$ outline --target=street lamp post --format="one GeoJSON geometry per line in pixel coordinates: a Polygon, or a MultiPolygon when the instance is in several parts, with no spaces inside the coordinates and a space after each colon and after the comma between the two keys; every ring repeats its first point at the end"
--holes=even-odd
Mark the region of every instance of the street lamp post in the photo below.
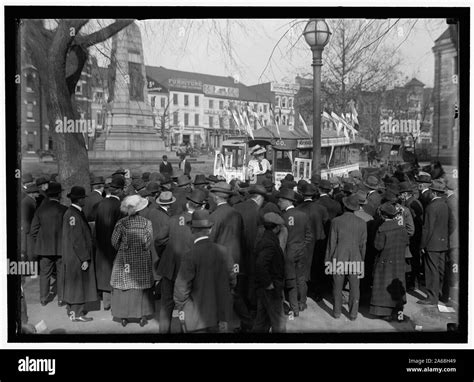
{"type": "Polygon", "coordinates": [[[313,70],[313,145],[312,172],[315,173],[320,174],[321,139],[321,77],[322,53],[325,46],[328,43],[331,33],[327,24],[324,19],[312,18],[307,24],[303,32],[306,41],[312,50],[313,58],[312,62],[313,70]]]}

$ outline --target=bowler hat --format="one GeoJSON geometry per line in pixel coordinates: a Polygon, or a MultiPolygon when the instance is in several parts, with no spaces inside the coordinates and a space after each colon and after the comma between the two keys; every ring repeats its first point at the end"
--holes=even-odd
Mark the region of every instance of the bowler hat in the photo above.
{"type": "Polygon", "coordinates": [[[292,189],[297,186],[297,183],[293,180],[288,180],[282,179],[281,181],[281,185],[280,189],[283,188],[292,189]]]}
{"type": "Polygon", "coordinates": [[[444,182],[438,179],[435,179],[429,188],[434,191],[438,192],[443,193],[446,191],[446,186],[444,182]]]}
{"type": "Polygon", "coordinates": [[[119,176],[113,176],[112,179],[111,184],[110,182],[109,187],[116,189],[123,189],[125,185],[125,180],[123,177],[119,176]]]}
{"type": "Polygon", "coordinates": [[[228,195],[233,194],[230,184],[229,184],[225,182],[218,182],[211,187],[210,192],[215,193],[226,194],[228,195]]]}
{"type": "Polygon", "coordinates": [[[31,184],[26,187],[26,193],[35,193],[39,192],[39,189],[37,185],[35,184],[31,184]]]}
{"type": "Polygon", "coordinates": [[[36,179],[36,184],[38,187],[49,182],[47,178],[46,180],[46,177],[41,177],[36,179]]]}
{"type": "Polygon", "coordinates": [[[416,178],[416,181],[419,183],[431,183],[432,179],[430,174],[425,172],[419,172],[419,173],[416,178]]]}
{"type": "Polygon", "coordinates": [[[67,194],[67,197],[71,199],[77,199],[84,198],[86,197],[86,193],[84,188],[80,186],[73,186],[69,194],[67,194]]]}
{"type": "Polygon", "coordinates": [[[140,178],[136,178],[138,179],[133,179],[131,184],[133,188],[137,191],[139,191],[145,188],[146,186],[145,182],[140,178]]]}
{"type": "Polygon", "coordinates": [[[194,189],[191,193],[191,194],[186,197],[186,199],[197,204],[203,205],[206,204],[206,195],[204,191],[200,189],[194,189]]]}
{"type": "Polygon", "coordinates": [[[51,182],[49,185],[48,189],[46,191],[46,195],[49,196],[54,196],[58,195],[62,192],[62,188],[60,183],[55,182],[51,182]]]}
{"type": "Polygon", "coordinates": [[[93,177],[90,183],[91,185],[104,184],[105,184],[105,181],[103,177],[101,176],[96,176],[98,177],[93,177]]]}
{"type": "Polygon", "coordinates": [[[310,184],[305,184],[302,188],[301,194],[304,196],[314,196],[316,193],[316,188],[314,184],[308,183],[310,184]]]}
{"type": "Polygon", "coordinates": [[[191,223],[191,227],[194,228],[210,228],[212,227],[214,223],[210,220],[210,215],[208,211],[206,210],[196,210],[192,215],[191,223]]]}
{"type": "Polygon", "coordinates": [[[409,183],[411,182],[404,181],[399,184],[399,191],[400,193],[409,192],[413,192],[413,189],[411,184],[409,183]]]}
{"type": "Polygon", "coordinates": [[[350,210],[355,211],[360,209],[359,198],[360,197],[356,194],[352,194],[352,195],[345,197],[342,198],[342,203],[343,201],[344,206],[350,210]]]}
{"type": "Polygon", "coordinates": [[[191,184],[191,181],[187,175],[182,175],[177,179],[177,183],[178,187],[183,187],[188,185],[191,184]]]}
{"type": "Polygon", "coordinates": [[[268,223],[278,225],[283,225],[284,223],[284,221],[282,217],[278,214],[274,212],[268,212],[264,214],[263,219],[264,223],[268,223]]]}
{"type": "Polygon", "coordinates": [[[284,178],[283,179],[283,180],[288,181],[294,181],[294,176],[291,174],[286,174],[284,178]]]}
{"type": "Polygon", "coordinates": [[[297,199],[295,197],[295,193],[292,189],[286,188],[281,188],[276,196],[278,197],[276,198],[280,198],[289,200],[293,202],[297,199]]]}
{"type": "Polygon", "coordinates": [[[383,204],[380,206],[380,211],[383,216],[390,218],[394,218],[397,214],[397,210],[396,208],[392,203],[388,202],[383,204]]]}
{"type": "Polygon", "coordinates": [[[248,190],[249,194],[258,194],[264,197],[265,199],[267,196],[267,192],[264,186],[262,185],[254,184],[256,185],[251,185],[248,190]]]}
{"type": "Polygon", "coordinates": [[[319,183],[318,187],[323,190],[326,191],[330,191],[332,188],[332,186],[329,180],[325,179],[322,179],[319,183]]]}
{"type": "Polygon", "coordinates": [[[160,194],[160,196],[156,199],[157,204],[164,205],[175,203],[176,199],[170,191],[165,191],[160,194]]]}
{"type": "Polygon", "coordinates": [[[209,184],[209,183],[206,179],[205,175],[203,174],[197,174],[195,177],[193,184],[196,185],[200,185],[209,184]]]}
{"type": "Polygon", "coordinates": [[[375,190],[379,188],[379,181],[376,176],[370,175],[365,182],[363,182],[364,185],[369,188],[375,190]]]}

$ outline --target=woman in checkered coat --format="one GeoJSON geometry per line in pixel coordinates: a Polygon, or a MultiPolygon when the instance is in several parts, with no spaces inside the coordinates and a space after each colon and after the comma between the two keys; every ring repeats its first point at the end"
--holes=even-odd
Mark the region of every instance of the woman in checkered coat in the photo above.
{"type": "Polygon", "coordinates": [[[407,231],[403,225],[400,225],[396,219],[397,210],[393,204],[387,202],[382,205],[379,210],[384,221],[379,227],[375,236],[374,246],[378,253],[375,259],[374,265],[372,295],[370,305],[370,313],[383,319],[389,321],[395,320],[399,321],[403,321],[403,306],[406,302],[405,269],[406,271],[405,253],[409,240],[407,231]]]}
{"type": "Polygon", "coordinates": [[[148,205],[148,201],[137,194],[125,198],[121,205],[121,211],[128,216],[119,220],[115,226],[111,241],[114,248],[118,251],[114,261],[110,283],[113,289],[111,303],[113,317],[121,319],[123,327],[127,325],[129,319],[139,319],[140,327],[147,324],[147,316],[154,314],[154,301],[151,289],[154,283],[152,268],[151,248],[153,235],[151,222],[147,219],[136,214],[148,205]]]}

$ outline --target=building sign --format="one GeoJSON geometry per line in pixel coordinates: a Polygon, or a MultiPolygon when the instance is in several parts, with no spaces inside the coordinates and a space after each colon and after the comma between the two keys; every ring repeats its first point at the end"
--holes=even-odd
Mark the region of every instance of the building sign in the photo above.
{"type": "Polygon", "coordinates": [[[313,146],[313,144],[312,139],[298,139],[297,143],[297,147],[300,148],[312,148],[313,146]]]}
{"type": "Polygon", "coordinates": [[[197,90],[202,91],[203,85],[201,81],[184,79],[182,78],[171,78],[167,80],[170,87],[188,90],[197,90]]]}
{"type": "Polygon", "coordinates": [[[296,150],[297,148],[297,141],[295,140],[281,139],[275,139],[271,141],[272,147],[277,150],[296,150]]]}
{"type": "Polygon", "coordinates": [[[383,134],[411,133],[416,135],[420,133],[421,121],[419,120],[406,120],[392,119],[392,116],[387,119],[380,119],[380,133],[383,134]]]}
{"type": "Polygon", "coordinates": [[[211,115],[222,116],[222,117],[227,115],[227,111],[225,110],[206,109],[205,109],[204,112],[205,115],[211,115]]]}
{"type": "Polygon", "coordinates": [[[159,83],[154,80],[147,78],[147,89],[150,90],[154,90],[158,92],[167,92],[167,89],[159,83]]]}
{"type": "Polygon", "coordinates": [[[239,88],[229,87],[218,86],[214,85],[204,84],[202,87],[204,94],[212,96],[222,96],[234,98],[239,98],[239,88]]]}
{"type": "Polygon", "coordinates": [[[271,85],[271,91],[277,93],[289,95],[294,95],[298,92],[300,88],[300,84],[280,83],[272,82],[271,85]]]}

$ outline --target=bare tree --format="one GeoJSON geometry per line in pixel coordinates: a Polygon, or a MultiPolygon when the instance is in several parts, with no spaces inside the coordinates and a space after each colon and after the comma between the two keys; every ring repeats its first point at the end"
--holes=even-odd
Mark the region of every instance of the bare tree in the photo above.
{"type": "Polygon", "coordinates": [[[67,190],[74,185],[80,185],[88,189],[90,185],[89,172],[89,161],[83,135],[79,133],[59,133],[55,132],[56,121],[75,120],[79,118],[73,95],[78,81],[89,54],[88,49],[93,46],[107,40],[134,21],[133,19],[118,20],[91,33],[81,33],[82,28],[91,20],[87,19],[36,20],[35,19],[22,20],[21,37],[21,42],[25,50],[21,53],[27,55],[37,70],[42,84],[45,88],[47,113],[58,164],[58,174],[64,189],[67,190]]]}

